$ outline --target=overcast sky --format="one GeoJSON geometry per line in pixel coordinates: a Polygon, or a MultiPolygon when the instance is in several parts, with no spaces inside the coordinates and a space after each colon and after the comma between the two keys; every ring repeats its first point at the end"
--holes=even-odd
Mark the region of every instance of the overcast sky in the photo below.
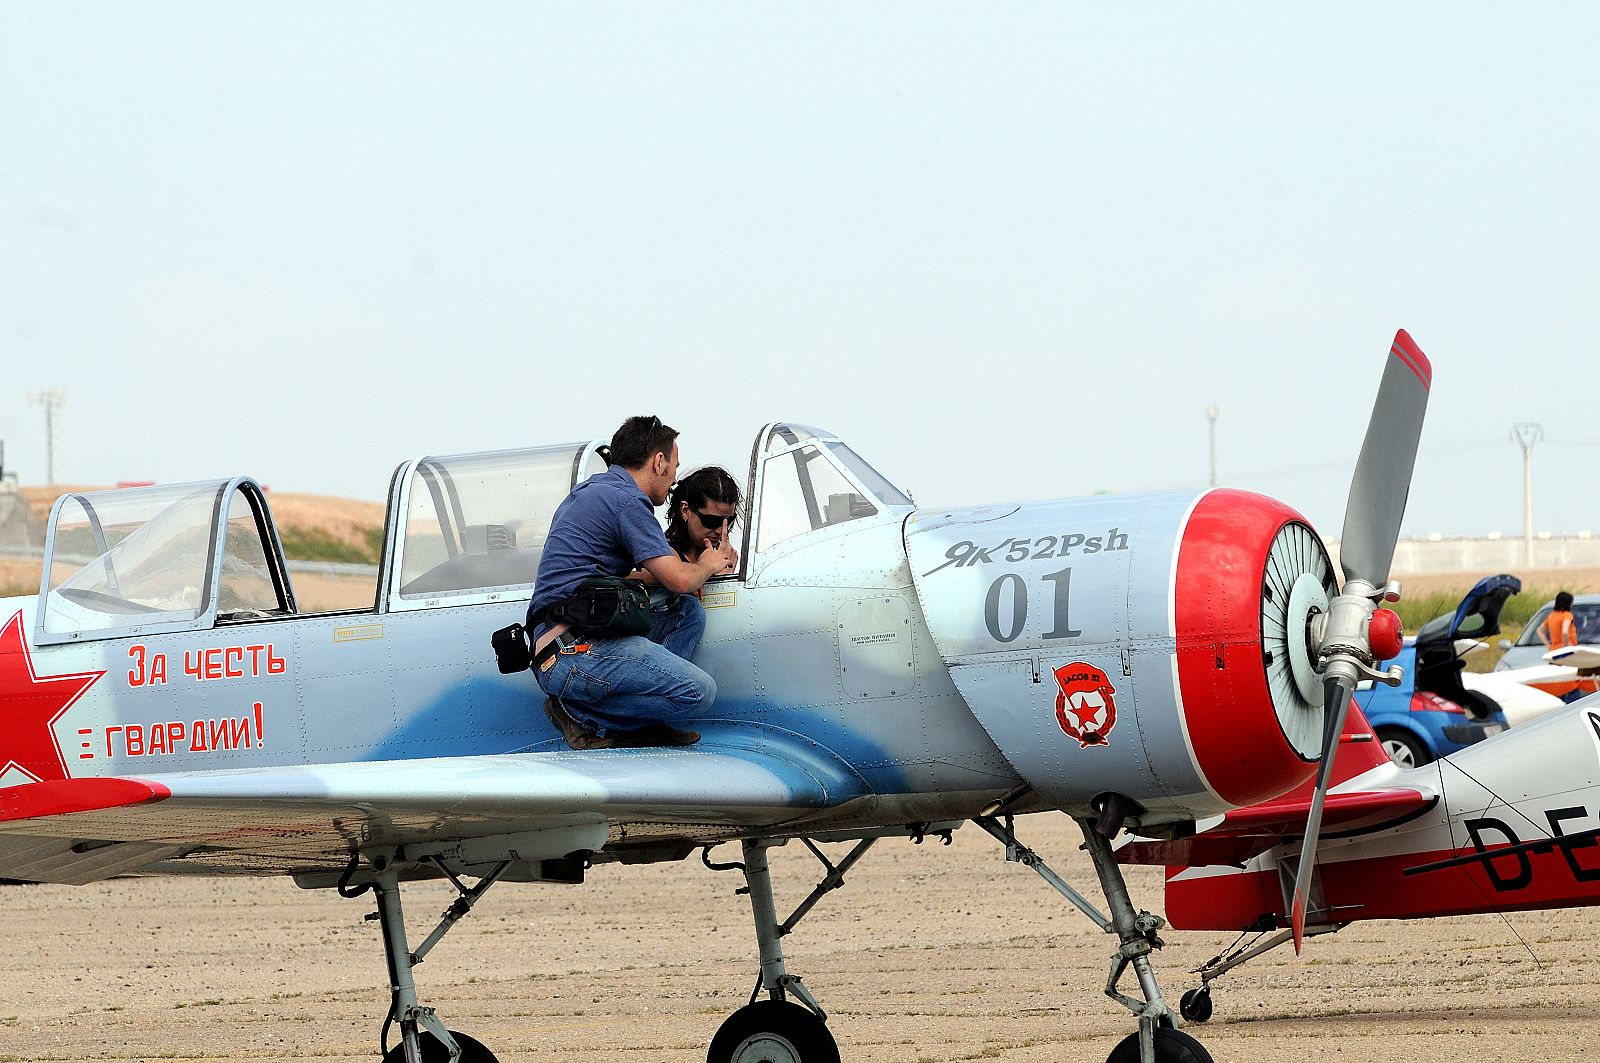
{"type": "Polygon", "coordinates": [[[43,419],[28,392],[61,388],[58,480],[85,483],[252,474],[274,487],[379,499],[402,458],[605,436],[630,412],[656,412],[683,431],[684,461],[743,464],[760,423],[784,418],[829,426],[925,503],[956,503],[1205,485],[1208,405],[1217,403],[1220,482],[1282,497],[1333,537],[1391,335],[1405,326],[1434,361],[1435,383],[1406,532],[1520,532],[1522,459],[1511,424],[1542,423],[1534,458],[1536,527],[1600,530],[1600,8],[1592,4],[805,4],[88,4],[0,0],[0,439],[24,483],[44,481],[43,419]]]}

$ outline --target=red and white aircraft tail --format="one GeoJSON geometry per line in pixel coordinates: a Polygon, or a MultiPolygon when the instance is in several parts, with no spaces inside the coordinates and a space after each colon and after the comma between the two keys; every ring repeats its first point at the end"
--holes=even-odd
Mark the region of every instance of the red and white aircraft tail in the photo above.
{"type": "MultiPolygon", "coordinates": [[[[1390,763],[1359,709],[1352,705],[1335,761],[1311,886],[1304,934],[1331,933],[1356,920],[1413,918],[1600,905],[1600,700],[1599,696],[1586,699],[1425,766],[1406,769],[1390,763]]],[[[1166,864],[1166,914],[1175,928],[1258,933],[1197,969],[1203,984],[1183,994],[1179,1011],[1190,1022],[1203,1022],[1212,1015],[1211,982],[1233,968],[1297,937],[1290,924],[1304,822],[1313,795],[1309,784],[1284,798],[1238,810],[1200,824],[1193,836],[1165,840],[1135,839],[1116,852],[1122,863],[1166,864]]]]}
{"type": "MultiPolygon", "coordinates": [[[[1334,929],[1355,920],[1415,918],[1600,904],[1600,698],[1590,698],[1423,767],[1404,769],[1388,762],[1365,720],[1353,708],[1340,745],[1315,871],[1308,928],[1334,929]]],[[[1121,862],[1167,865],[1166,908],[1171,924],[1181,929],[1269,930],[1288,926],[1292,890],[1310,786],[1281,799],[1236,811],[1205,824],[1191,838],[1134,841],[1117,851],[1121,862]]]]}

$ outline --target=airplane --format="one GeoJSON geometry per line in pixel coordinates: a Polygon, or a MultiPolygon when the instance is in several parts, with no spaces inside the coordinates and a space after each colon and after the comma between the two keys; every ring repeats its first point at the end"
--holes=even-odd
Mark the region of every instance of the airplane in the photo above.
{"type": "Polygon", "coordinates": [[[523,616],[552,511],[577,481],[603,468],[596,442],[410,460],[393,474],[375,602],[369,610],[300,613],[265,492],[250,478],[63,495],[50,514],[40,592],[0,604],[0,877],[83,884],[122,874],[287,874],[299,887],[374,896],[392,988],[378,1045],[387,1063],[495,1059],[420,1001],[413,968],[500,881],[579,884],[593,868],[688,858],[744,875],[760,966],[755,992],[711,1037],[707,1063],[837,1063],[840,1052],[817,995],[786,967],[781,941],[880,837],[938,837],[971,820],[1115,940],[1105,993],[1138,1019],[1110,1063],[1203,1063],[1211,1058],[1163,1000],[1152,962],[1163,920],[1133,906],[1110,840],[1124,827],[1173,834],[1317,779],[1305,834],[1315,840],[1335,745],[1358,680],[1399,681],[1373,664],[1399,650],[1398,589],[1388,578],[1433,370],[1404,330],[1391,344],[1346,508],[1340,586],[1318,534],[1288,505],[1239,490],[1185,491],[923,509],[831,432],[787,422],[763,426],[751,452],[740,569],[703,589],[708,625],[696,658],[719,691],[695,747],[572,751],[544,718],[531,674],[496,669],[489,635],[523,616]],[[1081,830],[1108,913],[1067,883],[1022,842],[1016,816],[1065,811],[1081,830]],[[769,851],[799,839],[826,870],[813,893],[782,922],[771,891],[769,851]],[[459,898],[418,946],[406,936],[402,883],[447,878],[459,898]],[[815,847],[826,840],[854,842],[836,864],[815,847]],[[713,846],[738,843],[740,860],[713,862],[713,846]]]}
{"type": "MultiPolygon", "coordinates": [[[[1600,699],[1592,696],[1423,766],[1409,767],[1393,762],[1357,707],[1339,745],[1316,866],[1306,935],[1333,934],[1354,922],[1554,909],[1600,904],[1600,854],[1584,853],[1600,844],[1600,699]]],[[[1180,997],[1180,1013],[1191,1022],[1205,1022],[1213,1014],[1212,983],[1224,974],[1289,941],[1287,887],[1300,863],[1300,829],[1311,794],[1304,786],[1293,794],[1207,821],[1189,838],[1125,840],[1116,853],[1123,864],[1166,864],[1165,911],[1175,929],[1238,931],[1238,942],[1196,969],[1203,983],[1180,997]]]]}
{"type": "Polygon", "coordinates": [[[1542,663],[1507,669],[1497,666],[1495,672],[1485,673],[1495,681],[1532,691],[1560,702],[1570,702],[1600,691],[1600,647],[1581,644],[1545,650],[1538,658],[1542,663]]]}

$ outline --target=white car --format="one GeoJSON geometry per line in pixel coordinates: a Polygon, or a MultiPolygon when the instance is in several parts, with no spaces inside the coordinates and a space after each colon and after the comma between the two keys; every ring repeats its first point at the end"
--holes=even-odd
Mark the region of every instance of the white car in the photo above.
{"type": "MultiPolygon", "coordinates": [[[[1539,638],[1539,630],[1554,608],[1554,600],[1544,603],[1528,622],[1514,644],[1503,640],[1500,645],[1506,652],[1495,668],[1496,672],[1513,671],[1547,663],[1543,657],[1549,647],[1539,638]]],[[[1573,614],[1580,644],[1600,652],[1600,594],[1574,595],[1573,614]]]]}

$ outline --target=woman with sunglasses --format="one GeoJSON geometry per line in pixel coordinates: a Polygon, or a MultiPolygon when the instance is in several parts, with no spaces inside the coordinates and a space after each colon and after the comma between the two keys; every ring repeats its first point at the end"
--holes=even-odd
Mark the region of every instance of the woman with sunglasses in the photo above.
{"type": "Polygon", "coordinates": [[[741,497],[740,488],[728,472],[720,467],[707,465],[682,478],[673,488],[669,497],[666,539],[683,561],[694,563],[708,546],[720,546],[729,542],[741,497]]]}

